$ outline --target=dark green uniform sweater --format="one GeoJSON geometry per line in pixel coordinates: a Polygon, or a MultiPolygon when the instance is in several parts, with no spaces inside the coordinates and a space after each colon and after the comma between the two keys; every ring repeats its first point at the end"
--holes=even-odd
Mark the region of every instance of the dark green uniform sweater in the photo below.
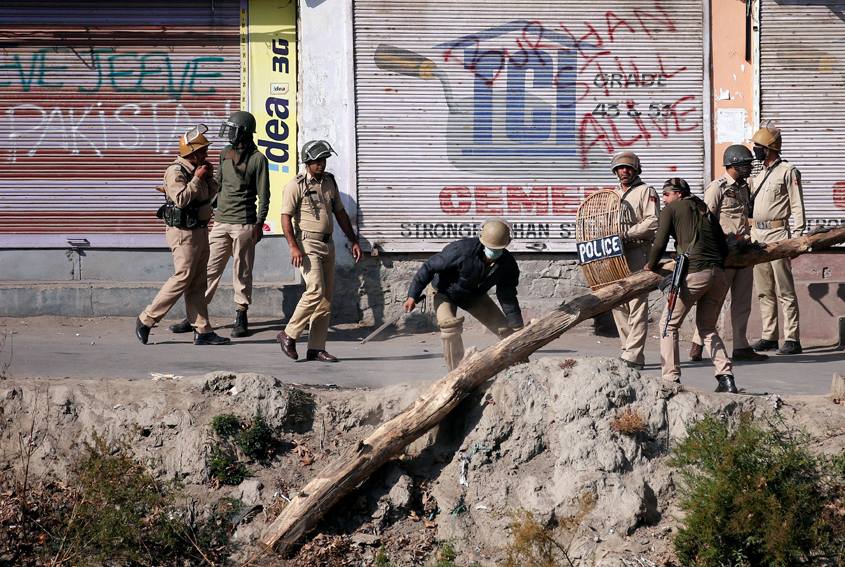
{"type": "Polygon", "coordinates": [[[666,250],[670,237],[674,238],[676,247],[680,251],[686,251],[695,237],[697,224],[701,217],[701,229],[690,254],[689,273],[702,271],[714,265],[724,268],[724,260],[727,256],[728,252],[725,236],[718,222],[707,211],[706,204],[700,199],[691,195],[669,204],[661,211],[656,235],[648,266],[652,270],[656,270],[657,266],[666,250]]]}
{"type": "Polygon", "coordinates": [[[225,158],[232,146],[228,145],[222,149],[216,178],[219,184],[215,221],[230,224],[263,224],[268,213],[270,196],[269,169],[267,159],[253,144],[242,157],[235,153],[230,160],[225,158]],[[240,163],[234,163],[239,158],[240,163]]]}

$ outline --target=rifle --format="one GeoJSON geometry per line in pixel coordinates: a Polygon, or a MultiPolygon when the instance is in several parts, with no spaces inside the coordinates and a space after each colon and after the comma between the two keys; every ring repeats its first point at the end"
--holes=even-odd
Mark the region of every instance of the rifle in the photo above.
{"type": "Polygon", "coordinates": [[[663,330],[662,337],[665,338],[667,334],[668,325],[672,315],[677,297],[680,293],[681,287],[688,269],[689,258],[688,253],[677,255],[675,262],[675,266],[672,275],[668,277],[660,284],[659,288],[662,292],[669,284],[671,286],[668,300],[667,311],[667,319],[663,330]]]}

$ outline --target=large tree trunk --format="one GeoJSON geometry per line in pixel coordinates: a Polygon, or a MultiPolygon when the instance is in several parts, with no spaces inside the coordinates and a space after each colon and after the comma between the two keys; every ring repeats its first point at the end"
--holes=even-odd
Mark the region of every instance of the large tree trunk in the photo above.
{"type": "MultiPolygon", "coordinates": [[[[521,331],[480,352],[465,359],[460,366],[432,385],[430,389],[399,415],[378,427],[371,435],[346,451],[308,483],[269,527],[259,543],[265,550],[286,553],[309,531],[332,506],[391,458],[401,453],[404,448],[440,422],[454,407],[472,391],[502,370],[556,339],[573,326],[634,298],[655,290],[669,271],[664,269],[657,272],[640,271],[620,281],[565,303],[521,331]]],[[[763,248],[732,252],[727,262],[734,266],[746,266],[829,247],[845,241],[845,226],[825,232],[789,240],[763,248]]]]}

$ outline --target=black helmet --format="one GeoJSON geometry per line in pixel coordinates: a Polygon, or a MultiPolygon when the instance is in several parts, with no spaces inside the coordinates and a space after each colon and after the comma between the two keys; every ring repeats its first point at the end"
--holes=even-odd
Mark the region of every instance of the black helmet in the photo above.
{"type": "Polygon", "coordinates": [[[301,150],[301,158],[303,163],[308,163],[322,158],[326,158],[330,157],[332,153],[336,153],[327,141],[323,140],[313,140],[306,143],[301,150]]]}
{"type": "Polygon", "coordinates": [[[219,132],[219,137],[234,142],[240,138],[251,138],[256,131],[256,120],[251,113],[244,111],[237,111],[230,116],[228,120],[224,121],[221,125],[219,132]]]}
{"type": "Polygon", "coordinates": [[[745,145],[736,144],[728,147],[724,152],[723,165],[726,167],[731,167],[741,165],[749,164],[755,159],[752,153],[745,145]]]}

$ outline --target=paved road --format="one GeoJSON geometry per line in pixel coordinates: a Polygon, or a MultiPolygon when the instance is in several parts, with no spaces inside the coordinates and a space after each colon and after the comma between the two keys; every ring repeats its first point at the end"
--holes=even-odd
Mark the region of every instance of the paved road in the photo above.
{"type": "MultiPolygon", "coordinates": [[[[87,319],[39,317],[5,320],[6,344],[0,352],[0,363],[12,360],[6,374],[14,378],[34,377],[112,379],[149,379],[152,372],[185,376],[198,375],[217,370],[271,374],[286,382],[376,388],[398,383],[439,379],[446,373],[439,338],[435,333],[405,334],[391,328],[365,346],[358,344],[373,328],[332,329],[327,350],[343,360],[336,364],[304,361],[305,341],[300,339],[300,360],[294,363],[282,354],[274,337],[283,327],[283,321],[265,319],[252,322],[253,335],[225,347],[193,346],[190,335],[172,335],[165,327],[175,321],[165,320],[160,328],[153,329],[148,346],[141,345],[134,336],[134,318],[109,318],[87,319]]],[[[830,391],[832,375],[836,372],[845,374],[845,353],[834,346],[805,345],[805,353],[797,356],[773,356],[765,363],[737,363],[734,371],[738,386],[750,393],[804,394],[823,395],[830,391]]],[[[577,327],[531,356],[532,360],[540,356],[562,356],[572,358],[591,356],[617,357],[619,353],[618,339],[595,336],[577,327]]],[[[708,391],[716,387],[712,366],[707,358],[701,363],[683,363],[682,383],[708,391]]],[[[647,345],[645,373],[660,375],[658,339],[650,336],[647,345]]],[[[485,348],[495,341],[489,333],[467,332],[464,344],[485,348]]],[[[231,320],[214,319],[213,324],[225,326],[217,331],[228,337],[231,320]]],[[[689,344],[682,344],[682,359],[686,359],[689,344]]]]}

